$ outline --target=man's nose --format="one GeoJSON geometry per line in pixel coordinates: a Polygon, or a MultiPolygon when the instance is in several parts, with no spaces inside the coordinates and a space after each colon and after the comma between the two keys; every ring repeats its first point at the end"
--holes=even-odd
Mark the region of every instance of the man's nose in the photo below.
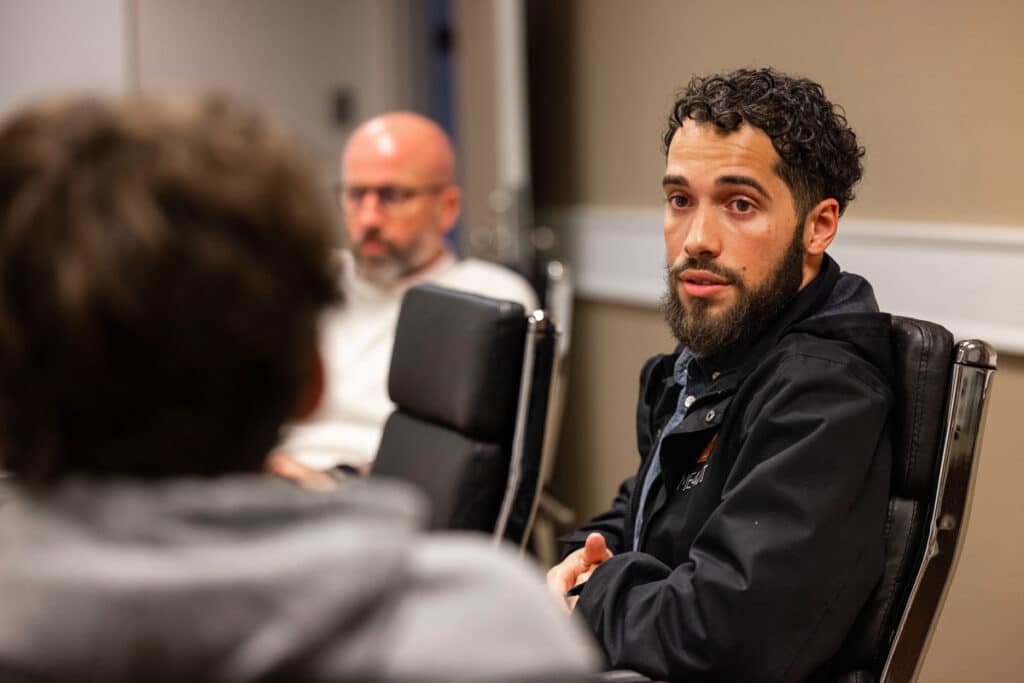
{"type": "Polygon", "coordinates": [[[699,208],[694,214],[689,226],[683,247],[687,257],[698,258],[716,258],[721,252],[720,228],[713,212],[699,208]]]}

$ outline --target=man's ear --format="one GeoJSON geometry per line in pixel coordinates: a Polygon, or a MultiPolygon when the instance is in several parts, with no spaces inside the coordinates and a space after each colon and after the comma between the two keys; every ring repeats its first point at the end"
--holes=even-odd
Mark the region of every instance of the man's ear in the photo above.
{"type": "Polygon", "coordinates": [[[839,202],[833,198],[826,198],[820,202],[808,212],[804,227],[804,240],[806,253],[810,256],[815,257],[821,256],[836,236],[839,218],[839,202]]]}
{"type": "Polygon", "coordinates": [[[315,348],[311,356],[310,362],[311,366],[308,373],[305,386],[301,389],[293,417],[297,421],[311,417],[319,406],[325,392],[325,372],[323,359],[319,349],[315,348]]]}
{"type": "Polygon", "coordinates": [[[461,212],[462,193],[460,188],[454,185],[450,185],[443,189],[441,195],[441,219],[440,223],[445,234],[453,228],[461,212]]]}

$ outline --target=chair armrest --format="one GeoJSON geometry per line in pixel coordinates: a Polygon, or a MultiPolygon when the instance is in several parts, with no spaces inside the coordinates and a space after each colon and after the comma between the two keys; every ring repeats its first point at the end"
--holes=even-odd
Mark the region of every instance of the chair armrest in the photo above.
{"type": "Polygon", "coordinates": [[[630,670],[612,670],[600,673],[596,679],[596,683],[655,683],[653,680],[637,672],[630,670]]]}

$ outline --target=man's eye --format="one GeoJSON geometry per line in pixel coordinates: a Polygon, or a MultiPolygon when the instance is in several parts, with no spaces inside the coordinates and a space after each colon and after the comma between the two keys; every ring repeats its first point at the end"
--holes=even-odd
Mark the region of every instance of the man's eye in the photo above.
{"type": "Polygon", "coordinates": [[[667,198],[668,203],[671,207],[679,209],[684,208],[689,205],[689,201],[687,197],[679,195],[674,195],[667,198]]]}
{"type": "Polygon", "coordinates": [[[354,186],[355,187],[348,187],[343,189],[343,195],[347,201],[357,204],[361,202],[366,193],[366,188],[354,186]]]}
{"type": "Polygon", "coordinates": [[[400,192],[399,192],[398,188],[389,186],[378,187],[377,193],[380,203],[385,204],[395,204],[399,199],[400,192]]]}
{"type": "Polygon", "coordinates": [[[754,209],[755,207],[753,203],[745,199],[739,198],[740,199],[735,199],[732,203],[734,210],[741,213],[745,213],[750,211],[754,209]]]}

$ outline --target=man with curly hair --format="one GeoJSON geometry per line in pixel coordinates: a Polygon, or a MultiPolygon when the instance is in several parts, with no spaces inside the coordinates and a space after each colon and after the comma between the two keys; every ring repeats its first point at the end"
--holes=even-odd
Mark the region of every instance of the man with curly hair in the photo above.
{"type": "Polygon", "coordinates": [[[826,253],[861,173],[863,151],[840,110],[826,99],[820,84],[767,69],[745,70],[693,79],[674,105],[664,139],[666,152],[664,229],[668,274],[664,314],[680,344],[675,353],[651,358],[642,369],[637,419],[640,468],[620,489],[611,509],[564,539],[566,558],[548,573],[549,587],[586,621],[605,648],[611,665],[673,680],[796,681],[824,673],[881,574],[891,460],[888,419],[893,400],[889,316],[880,313],[869,283],[843,271],[826,253]]]}

